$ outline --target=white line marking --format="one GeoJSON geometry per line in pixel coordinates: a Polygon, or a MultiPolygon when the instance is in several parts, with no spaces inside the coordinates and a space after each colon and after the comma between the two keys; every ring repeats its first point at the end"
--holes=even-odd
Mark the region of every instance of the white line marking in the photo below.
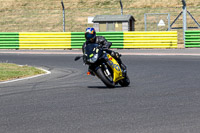
{"type": "Polygon", "coordinates": [[[42,68],[37,68],[44,71],[46,72],[46,73],[33,76],[29,77],[16,79],[7,81],[0,82],[0,84],[4,84],[13,82],[17,82],[18,81],[30,79],[42,76],[46,75],[51,74],[51,72],[42,68]]]}

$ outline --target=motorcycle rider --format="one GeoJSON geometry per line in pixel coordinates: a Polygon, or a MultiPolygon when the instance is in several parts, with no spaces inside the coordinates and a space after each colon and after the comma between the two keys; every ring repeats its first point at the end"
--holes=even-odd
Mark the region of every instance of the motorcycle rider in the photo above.
{"type": "Polygon", "coordinates": [[[87,44],[94,43],[99,44],[100,47],[112,56],[112,57],[116,59],[123,71],[122,70],[123,75],[126,74],[126,67],[122,62],[120,58],[121,55],[117,52],[115,52],[109,49],[111,47],[112,43],[107,41],[105,38],[106,37],[100,36],[96,36],[96,32],[94,28],[89,28],[91,27],[87,28],[86,27],[85,37],[86,41],[83,45],[82,47],[82,51],[83,51],[87,44]]]}

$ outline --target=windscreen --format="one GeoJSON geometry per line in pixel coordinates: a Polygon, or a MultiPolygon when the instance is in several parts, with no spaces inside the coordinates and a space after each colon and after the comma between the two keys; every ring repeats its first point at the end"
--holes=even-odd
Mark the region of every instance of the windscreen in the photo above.
{"type": "Polygon", "coordinates": [[[96,49],[99,45],[95,43],[91,44],[93,43],[89,44],[88,43],[84,49],[84,54],[87,54],[87,57],[90,57],[91,54],[96,54],[96,49]]]}

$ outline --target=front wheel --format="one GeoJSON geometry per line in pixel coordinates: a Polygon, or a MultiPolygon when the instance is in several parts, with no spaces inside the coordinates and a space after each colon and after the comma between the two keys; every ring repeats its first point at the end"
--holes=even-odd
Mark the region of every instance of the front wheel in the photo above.
{"type": "Polygon", "coordinates": [[[107,78],[101,68],[99,68],[96,72],[97,75],[108,88],[114,88],[115,87],[115,83],[114,82],[109,80],[109,78],[107,78]]]}

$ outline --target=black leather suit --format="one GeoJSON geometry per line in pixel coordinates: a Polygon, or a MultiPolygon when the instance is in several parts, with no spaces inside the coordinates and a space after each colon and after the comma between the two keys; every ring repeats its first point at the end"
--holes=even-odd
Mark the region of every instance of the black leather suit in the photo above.
{"type": "MultiPolygon", "coordinates": [[[[111,50],[108,49],[111,47],[112,43],[107,41],[105,38],[106,37],[100,36],[96,36],[96,40],[95,38],[94,42],[87,41],[83,44],[82,49],[82,53],[87,44],[92,43],[100,44],[98,45],[101,47],[108,53],[117,60],[119,64],[123,69],[123,70],[126,70],[126,67],[122,62],[120,58],[121,55],[117,52],[115,52],[111,50]]],[[[122,72],[125,73],[124,71],[122,72]]]]}
{"type": "Polygon", "coordinates": [[[114,52],[114,51],[108,49],[111,47],[112,43],[107,41],[105,38],[106,37],[100,36],[96,36],[95,40],[94,41],[94,42],[87,41],[83,44],[82,49],[83,52],[85,46],[90,43],[96,43],[100,45],[100,47],[102,47],[105,51],[106,49],[107,54],[108,53],[116,59],[121,66],[121,62],[122,63],[118,52],[114,52]]]}
{"type": "Polygon", "coordinates": [[[95,38],[94,42],[87,41],[83,44],[82,49],[83,50],[86,45],[90,43],[97,43],[98,44],[105,49],[109,49],[111,47],[112,43],[107,41],[103,36],[96,36],[96,40],[95,38]]]}

